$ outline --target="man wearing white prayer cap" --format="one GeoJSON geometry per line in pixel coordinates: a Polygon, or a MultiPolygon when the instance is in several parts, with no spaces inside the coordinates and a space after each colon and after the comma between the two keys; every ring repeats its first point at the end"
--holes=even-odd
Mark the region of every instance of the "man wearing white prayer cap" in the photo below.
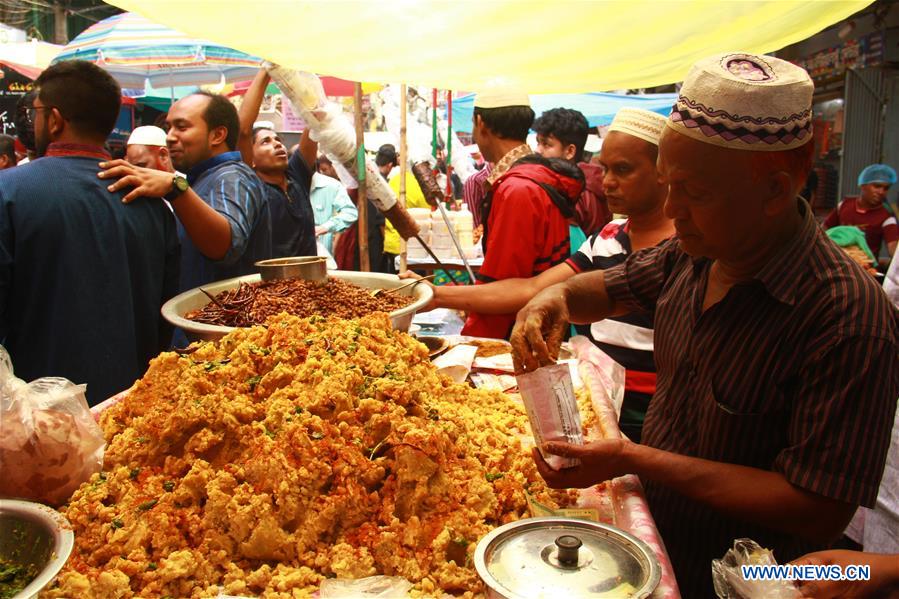
{"type": "MultiPolygon", "coordinates": [[[[662,213],[667,188],[659,179],[656,167],[659,137],[665,126],[666,117],[643,109],[623,108],[615,116],[601,150],[600,160],[605,172],[603,183],[614,211],[628,217],[611,221],[601,230],[588,238],[570,258],[534,277],[509,279],[472,286],[434,286],[434,306],[485,313],[510,313],[520,309],[541,290],[585,271],[607,268],[621,263],[634,251],[653,246],[674,235],[673,222],[662,213]]],[[[655,388],[655,368],[653,360],[653,322],[647,314],[634,317],[596,322],[579,328],[579,333],[588,336],[626,369],[624,401],[620,417],[621,430],[630,438],[639,442],[644,415],[655,388]]]]}
{"type": "Polygon", "coordinates": [[[171,162],[166,141],[166,134],[164,130],[155,126],[141,126],[134,129],[127,142],[126,155],[125,159],[130,163],[138,167],[155,169],[175,173],[174,168],[171,162]]]}
{"type": "MultiPolygon", "coordinates": [[[[545,159],[533,153],[525,141],[535,116],[527,94],[511,86],[495,84],[478,92],[474,101],[473,138],[486,160],[495,165],[484,183],[486,191],[482,211],[484,261],[477,276],[479,284],[506,279],[532,277],[564,262],[570,254],[571,247],[568,220],[573,217],[575,204],[583,187],[583,176],[576,166],[561,159],[545,159]]],[[[514,309],[503,312],[470,310],[462,333],[471,336],[507,338],[515,318],[514,309]]]]}
{"type": "Polygon", "coordinates": [[[621,437],[580,446],[546,443],[542,451],[581,459],[581,467],[555,472],[535,453],[538,470],[552,487],[584,487],[631,472],[641,478],[655,520],[671,558],[683,598],[714,597],[710,561],[723,556],[738,538],[748,538],[773,551],[780,564],[828,546],[839,536],[859,505],[873,506],[887,453],[899,387],[897,317],[876,282],[828,239],[817,224],[808,204],[798,196],[810,167],[813,151],[811,119],[812,80],[802,68],[777,58],[733,52],[698,61],[687,75],[659,143],[658,173],[669,186],[664,213],[674,220],[677,238],[632,254],[623,265],[580,275],[541,292],[519,313],[511,341],[518,370],[531,370],[556,356],[564,321],[586,322],[619,315],[653,314],[657,385],[645,419],[641,445],[621,437]]]}

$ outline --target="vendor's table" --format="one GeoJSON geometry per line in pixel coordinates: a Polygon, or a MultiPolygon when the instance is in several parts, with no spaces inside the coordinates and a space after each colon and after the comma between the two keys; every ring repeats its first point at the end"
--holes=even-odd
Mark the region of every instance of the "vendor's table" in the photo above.
{"type": "MultiPolygon", "coordinates": [[[[453,258],[441,259],[443,266],[436,264],[431,258],[423,259],[407,259],[407,266],[408,270],[413,270],[430,271],[439,270],[445,267],[454,270],[465,271],[465,265],[458,256],[453,258]]],[[[479,257],[467,260],[473,272],[477,273],[482,264],[484,259],[479,257]]],[[[399,270],[399,257],[397,256],[395,266],[399,270]]]]}

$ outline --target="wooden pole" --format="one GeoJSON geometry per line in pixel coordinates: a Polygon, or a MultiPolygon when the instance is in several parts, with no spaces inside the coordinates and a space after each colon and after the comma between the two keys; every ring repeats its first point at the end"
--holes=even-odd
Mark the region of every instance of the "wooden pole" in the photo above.
{"type": "Polygon", "coordinates": [[[368,203],[366,191],[366,165],[364,143],[364,122],[362,104],[362,87],[360,82],[356,82],[354,88],[354,111],[357,142],[357,165],[358,193],[357,198],[358,220],[358,240],[360,260],[360,270],[368,273],[371,269],[369,255],[368,224],[368,203]]]}
{"type": "MultiPolygon", "coordinates": [[[[407,151],[407,88],[405,83],[400,86],[400,150],[399,154],[400,164],[400,177],[398,202],[404,207],[406,206],[406,182],[408,158],[407,151]]],[[[403,272],[407,270],[407,244],[405,239],[400,236],[400,264],[399,271],[403,272]]]]}
{"type": "Polygon", "coordinates": [[[451,207],[457,207],[455,202],[454,191],[452,180],[453,169],[451,159],[452,161],[453,120],[452,115],[452,91],[447,90],[446,94],[448,127],[447,128],[447,137],[445,149],[445,155],[447,183],[446,196],[451,207]]]}

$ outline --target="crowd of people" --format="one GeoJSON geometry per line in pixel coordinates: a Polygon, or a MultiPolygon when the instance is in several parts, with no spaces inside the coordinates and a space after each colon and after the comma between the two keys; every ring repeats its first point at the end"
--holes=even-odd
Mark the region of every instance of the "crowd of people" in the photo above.
{"type": "MultiPolygon", "coordinates": [[[[872,596],[899,588],[899,445],[895,407],[899,391],[897,311],[876,281],[828,238],[827,228],[857,226],[873,254],[894,255],[899,231],[884,202],[897,173],[886,165],[871,165],[859,175],[860,197],[845,199],[821,226],[801,195],[813,158],[811,123],[812,80],[796,65],[766,56],[727,54],[701,61],[689,72],[670,116],[628,107],[617,112],[595,163],[583,161],[589,125],[581,113],[560,107],[536,117],[527,94],[508,88],[481,91],[474,100],[473,137],[487,164],[464,182],[450,183],[472,211],[485,256],[476,285],[435,287],[431,307],[466,311],[465,335],[510,339],[519,373],[554,362],[562,339],[580,332],[626,368],[625,396],[619,422],[624,436],[580,446],[552,443],[544,451],[581,459],[581,467],[555,472],[534,452],[540,474],[554,487],[586,487],[629,472],[640,476],[685,598],[711,596],[709,564],[738,538],[751,537],[784,561],[874,564],[874,580],[839,591],[823,582],[803,586],[807,597],[872,596]],[[860,542],[869,554],[830,550],[856,513],[868,513],[860,542]],[[537,132],[536,152],[525,143],[529,130],[537,132]]],[[[188,343],[160,317],[160,305],[179,292],[254,271],[259,259],[329,253],[341,268],[359,269],[356,194],[338,180],[336,167],[307,133],[289,150],[273,126],[256,121],[269,77],[261,70],[238,109],[224,96],[198,91],[172,104],[163,128],[140,126],[131,134],[124,159],[114,160],[103,147],[119,113],[120,88],[108,73],[91,63],[70,60],[44,70],[26,107],[20,141],[33,152],[26,167],[17,166],[14,140],[0,139],[0,334],[21,379],[58,375],[85,384],[92,405],[130,386],[159,351],[188,343]]],[[[369,204],[369,256],[373,269],[394,273],[401,240],[395,228],[369,204]]],[[[400,190],[399,157],[390,145],[380,147],[374,162],[396,193],[400,190]]],[[[428,206],[415,177],[407,171],[406,206],[428,206]]]]}

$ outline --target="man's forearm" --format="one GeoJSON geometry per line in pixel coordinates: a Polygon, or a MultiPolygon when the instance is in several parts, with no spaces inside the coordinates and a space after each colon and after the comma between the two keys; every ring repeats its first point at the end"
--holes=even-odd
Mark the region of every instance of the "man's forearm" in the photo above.
{"type": "Polygon", "coordinates": [[[435,303],[437,307],[450,308],[470,312],[476,312],[484,314],[507,314],[518,312],[536,292],[530,289],[526,279],[505,279],[482,285],[440,286],[435,288],[435,303]]]}
{"type": "Polygon", "coordinates": [[[855,512],[857,506],[830,499],[794,486],[780,473],[737,465],[711,461],[677,454],[635,444],[628,444],[622,455],[623,468],[643,478],[668,487],[680,494],[702,503],[721,513],[819,542],[830,542],[841,533],[855,512]]]}
{"type": "Polygon", "coordinates": [[[244,161],[249,165],[253,164],[252,134],[253,126],[257,119],[266,88],[270,79],[268,72],[261,68],[244,96],[239,111],[239,133],[238,146],[244,161]]]}
{"type": "Polygon", "coordinates": [[[267,85],[270,80],[270,76],[264,69],[260,69],[244,96],[239,112],[240,131],[241,135],[251,135],[254,123],[258,116],[267,85]]]}
{"type": "Polygon", "coordinates": [[[621,315],[625,313],[607,293],[603,270],[580,273],[564,283],[564,288],[560,290],[564,293],[569,312],[570,321],[575,324],[589,324],[613,316],[621,315]]]}
{"type": "Polygon", "coordinates": [[[175,200],[172,205],[176,215],[184,227],[192,242],[203,255],[212,260],[221,260],[231,247],[231,228],[229,222],[220,214],[200,198],[192,189],[188,189],[175,200]]]}
{"type": "Polygon", "coordinates": [[[519,311],[542,289],[569,278],[574,274],[574,269],[564,262],[534,277],[504,279],[480,285],[454,286],[442,286],[435,288],[435,306],[487,314],[510,314],[519,311]]]}

